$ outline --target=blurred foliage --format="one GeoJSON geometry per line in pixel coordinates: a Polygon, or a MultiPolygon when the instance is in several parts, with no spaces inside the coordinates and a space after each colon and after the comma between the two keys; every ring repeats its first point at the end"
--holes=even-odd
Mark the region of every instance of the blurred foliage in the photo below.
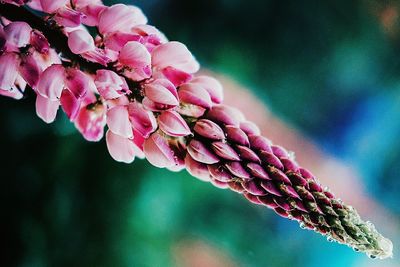
{"type": "MultiPolygon", "coordinates": [[[[39,267],[44,266],[176,266],[176,246],[191,240],[198,240],[228,256],[239,266],[351,266],[363,261],[364,257],[343,246],[326,242],[323,237],[299,229],[296,223],[281,219],[270,211],[251,205],[236,194],[215,188],[192,178],[185,172],[175,173],[153,168],[146,162],[138,160],[130,165],[116,163],[109,156],[104,142],[88,144],[75,130],[65,117],[60,116],[55,124],[47,125],[34,116],[34,100],[32,96],[19,102],[0,97],[1,165],[0,194],[2,211],[0,232],[2,248],[0,255],[3,266],[39,267]]],[[[400,125],[399,4],[393,1],[304,1],[208,0],[198,1],[176,0],[140,0],[132,2],[142,8],[152,23],[161,29],[172,40],[185,42],[202,64],[208,68],[227,74],[248,86],[277,114],[315,140],[327,151],[353,163],[362,172],[371,194],[399,217],[400,205],[398,194],[400,186],[397,164],[400,160],[400,125]]]]}

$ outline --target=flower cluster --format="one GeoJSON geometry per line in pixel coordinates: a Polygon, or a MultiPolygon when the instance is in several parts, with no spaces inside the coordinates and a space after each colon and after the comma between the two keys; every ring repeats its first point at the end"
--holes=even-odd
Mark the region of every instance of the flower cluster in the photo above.
{"type": "Polygon", "coordinates": [[[106,142],[109,153],[117,161],[131,163],[136,157],[145,158],[156,167],[178,171],[185,168],[194,176],[222,188],[229,188],[241,194],[252,202],[272,209],[281,216],[298,221],[301,227],[311,229],[372,256],[383,258],[391,255],[392,243],[378,233],[372,224],[362,221],[355,210],[339,201],[327,189],[323,189],[311,173],[297,164],[291,153],[262,136],[256,125],[246,120],[242,113],[234,108],[223,105],[223,92],[221,84],[212,77],[195,75],[200,66],[186,46],[178,42],[170,41],[154,27],[147,24],[147,19],[140,9],[134,6],[119,4],[107,7],[99,0],[4,0],[0,6],[19,11],[36,18],[25,6],[46,14],[35,24],[39,29],[32,28],[27,18],[23,21],[12,21],[6,12],[1,13],[0,38],[0,94],[20,100],[28,86],[36,93],[36,114],[47,123],[53,122],[60,106],[86,140],[101,141],[106,127],[106,142]],[[61,48],[50,41],[52,31],[59,33],[65,43],[61,48]],[[88,31],[89,27],[98,33],[93,35],[88,31]]]}

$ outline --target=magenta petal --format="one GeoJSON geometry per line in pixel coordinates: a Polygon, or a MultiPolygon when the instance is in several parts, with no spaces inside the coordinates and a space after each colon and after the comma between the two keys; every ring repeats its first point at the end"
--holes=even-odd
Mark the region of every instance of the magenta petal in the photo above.
{"type": "Polygon", "coordinates": [[[190,81],[192,77],[192,75],[190,74],[174,68],[172,67],[168,67],[164,69],[163,68],[162,72],[164,76],[176,86],[179,86],[185,83],[190,81]]]}
{"type": "Polygon", "coordinates": [[[18,21],[16,22],[12,22],[6,26],[4,27],[4,31],[7,42],[7,46],[10,46],[9,49],[13,49],[20,48],[24,47],[29,44],[30,41],[30,37],[32,29],[26,22],[22,22],[18,21]]]}
{"type": "Polygon", "coordinates": [[[107,124],[110,130],[114,133],[120,136],[127,138],[133,138],[133,134],[132,127],[131,123],[129,119],[129,115],[128,110],[126,106],[116,106],[107,111],[107,124]]]}
{"type": "Polygon", "coordinates": [[[67,4],[68,0],[40,0],[41,6],[43,11],[47,13],[52,13],[59,9],[67,4]]]}
{"type": "Polygon", "coordinates": [[[227,134],[227,139],[232,142],[240,145],[247,146],[249,145],[249,140],[245,132],[241,130],[241,129],[234,126],[227,125],[225,128],[226,136],[227,134]]]}
{"type": "Polygon", "coordinates": [[[44,122],[49,123],[53,122],[56,117],[58,108],[59,108],[59,102],[58,100],[52,101],[49,99],[38,94],[36,100],[36,112],[39,118],[40,117],[44,122]]]}
{"type": "Polygon", "coordinates": [[[201,119],[196,122],[196,123],[194,127],[194,131],[198,134],[209,139],[214,140],[221,140],[225,138],[225,135],[223,131],[220,126],[219,126],[215,123],[209,120],[205,119],[201,119]]]}
{"type": "Polygon", "coordinates": [[[265,181],[265,180],[261,182],[261,186],[269,193],[278,196],[282,196],[282,194],[275,184],[271,181],[265,181]]]}
{"type": "Polygon", "coordinates": [[[105,38],[105,45],[106,47],[115,51],[120,51],[128,42],[133,41],[139,42],[142,38],[140,35],[131,33],[130,33],[115,32],[105,38]]]}
{"type": "Polygon", "coordinates": [[[283,183],[291,185],[291,181],[290,180],[283,171],[280,170],[274,167],[268,167],[268,171],[269,175],[273,180],[283,183]]]}
{"type": "Polygon", "coordinates": [[[66,114],[68,118],[72,121],[75,119],[78,114],[78,113],[80,106],[80,100],[75,97],[69,90],[63,90],[61,96],[60,100],[62,108],[66,114]]]}
{"type": "Polygon", "coordinates": [[[147,50],[145,46],[138,42],[134,41],[129,41],[121,50],[119,56],[119,61],[123,66],[127,67],[127,72],[129,72],[129,78],[134,79],[132,80],[139,81],[151,77],[151,55],[147,50]]]}
{"type": "Polygon", "coordinates": [[[212,143],[212,148],[215,153],[220,157],[231,161],[239,161],[241,160],[238,154],[237,153],[231,146],[224,142],[218,141],[212,143]]]}
{"type": "Polygon", "coordinates": [[[240,123],[240,129],[241,129],[248,135],[260,135],[260,130],[257,125],[252,122],[248,121],[244,121],[240,123]]]}
{"type": "Polygon", "coordinates": [[[210,96],[207,91],[200,86],[194,84],[188,83],[189,84],[184,84],[180,86],[178,93],[181,102],[196,105],[207,109],[211,107],[212,106],[212,102],[210,96]]]}
{"type": "Polygon", "coordinates": [[[283,164],[281,162],[278,157],[277,157],[273,154],[265,151],[261,151],[260,156],[261,160],[265,163],[269,165],[275,166],[277,168],[283,170],[284,168],[283,164]]]}
{"type": "Polygon", "coordinates": [[[36,88],[37,84],[39,80],[40,73],[41,71],[35,58],[31,55],[24,57],[19,67],[19,72],[20,74],[24,79],[32,88],[36,88]]]}
{"type": "Polygon", "coordinates": [[[190,155],[191,154],[187,154],[185,158],[185,163],[187,171],[193,176],[203,181],[207,181],[206,182],[210,181],[210,174],[206,164],[201,163],[193,159],[190,155]]]}
{"type": "Polygon", "coordinates": [[[148,139],[146,139],[143,146],[145,155],[148,161],[153,165],[160,168],[171,167],[175,165],[174,155],[173,151],[168,144],[166,139],[164,139],[161,135],[156,132],[151,135],[148,139]]]}
{"type": "Polygon", "coordinates": [[[262,167],[262,166],[256,163],[249,163],[248,162],[247,167],[252,175],[258,178],[266,180],[271,180],[271,179],[268,174],[262,167]]]}
{"type": "Polygon", "coordinates": [[[249,148],[245,146],[243,146],[237,145],[236,147],[239,154],[240,154],[241,158],[252,162],[261,163],[261,161],[260,159],[254,151],[249,148]]]}
{"type": "Polygon", "coordinates": [[[14,53],[7,53],[0,56],[0,90],[4,90],[8,91],[13,87],[18,75],[18,68],[19,60],[16,54],[14,53]]]}
{"type": "Polygon", "coordinates": [[[145,93],[148,98],[154,102],[157,103],[165,105],[175,106],[179,104],[178,98],[175,86],[169,81],[165,79],[158,79],[154,81],[145,85],[145,93]]]}
{"type": "Polygon", "coordinates": [[[193,139],[187,148],[188,152],[194,160],[206,164],[214,164],[218,162],[219,162],[219,158],[207,148],[204,144],[197,140],[193,139]]]}
{"type": "Polygon", "coordinates": [[[76,27],[80,25],[82,20],[84,16],[81,12],[75,10],[68,7],[63,7],[56,11],[57,12],[54,18],[57,23],[65,27],[76,27]]]}
{"type": "Polygon", "coordinates": [[[213,178],[221,182],[228,182],[232,180],[233,178],[232,174],[228,171],[227,171],[223,165],[215,164],[213,165],[209,165],[207,166],[209,171],[213,178]]]}
{"type": "Polygon", "coordinates": [[[102,104],[98,104],[91,108],[86,106],[82,106],[79,111],[78,115],[75,120],[75,125],[76,127],[86,140],[94,142],[100,141],[104,134],[104,128],[106,123],[105,108],[102,104]]]}
{"type": "Polygon", "coordinates": [[[58,64],[54,64],[49,67],[40,75],[39,80],[37,87],[37,91],[43,96],[48,98],[54,101],[59,99],[61,95],[62,90],[64,89],[64,85],[65,71],[63,66],[58,64]]]}
{"type": "Polygon", "coordinates": [[[220,104],[223,100],[223,88],[219,81],[211,77],[207,76],[198,76],[196,77],[190,81],[190,83],[199,85],[207,91],[210,96],[212,101],[217,104],[220,104]]]}
{"type": "Polygon", "coordinates": [[[128,138],[123,137],[113,133],[112,131],[108,130],[106,134],[106,141],[108,150],[113,159],[119,162],[130,163],[134,161],[135,155],[135,146],[132,140],[128,138]]]}
{"type": "Polygon", "coordinates": [[[295,161],[288,158],[281,158],[280,160],[284,166],[285,171],[288,171],[297,172],[299,168],[297,163],[295,161]]]}
{"type": "Polygon", "coordinates": [[[272,153],[271,145],[271,141],[268,139],[262,136],[256,135],[249,135],[248,137],[249,139],[251,148],[257,150],[261,150],[267,152],[272,153]]]}
{"type": "Polygon", "coordinates": [[[73,68],[70,68],[66,69],[66,76],[65,83],[67,88],[74,94],[76,98],[80,98],[84,96],[88,90],[89,91],[93,92],[97,91],[96,87],[92,78],[87,74],[77,69],[73,68]]]}
{"type": "Polygon", "coordinates": [[[243,168],[240,162],[230,162],[225,164],[226,168],[234,175],[237,177],[245,179],[250,179],[251,177],[249,173],[243,168]]]}
{"type": "Polygon", "coordinates": [[[272,145],[271,147],[273,154],[279,158],[284,158],[289,157],[289,154],[283,147],[275,145],[272,145]]]}
{"type": "Polygon", "coordinates": [[[191,134],[191,132],[186,122],[177,112],[173,111],[163,111],[158,118],[159,126],[162,131],[168,135],[177,137],[182,136],[186,136],[190,134],[191,134]]]}
{"type": "Polygon", "coordinates": [[[249,181],[243,182],[243,186],[246,190],[248,192],[252,194],[252,195],[259,196],[263,196],[267,194],[267,192],[261,187],[259,182],[255,180],[251,180],[249,181]]]}
{"type": "MultiPolygon", "coordinates": [[[[155,118],[153,113],[144,109],[141,105],[135,102],[129,104],[128,109],[130,120],[135,131],[139,132],[141,136],[145,137],[143,138],[148,138],[150,134],[154,132],[157,128],[157,123],[156,118],[155,118]]],[[[136,140],[136,135],[135,138],[136,140]]]]}

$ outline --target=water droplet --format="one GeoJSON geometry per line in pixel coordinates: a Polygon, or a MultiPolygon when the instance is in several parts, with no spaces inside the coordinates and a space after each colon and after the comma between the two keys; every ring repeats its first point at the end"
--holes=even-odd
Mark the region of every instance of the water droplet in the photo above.
{"type": "Polygon", "coordinates": [[[299,226],[301,227],[299,228],[305,229],[306,227],[305,223],[303,222],[301,222],[299,226]]]}
{"type": "Polygon", "coordinates": [[[327,187],[324,187],[324,191],[329,192],[330,191],[329,187],[325,186],[327,187]]]}
{"type": "Polygon", "coordinates": [[[372,259],[376,259],[378,257],[376,255],[370,254],[367,256],[372,259]]]}
{"type": "Polygon", "coordinates": [[[359,252],[359,249],[355,247],[353,247],[353,249],[355,252],[359,252]]]}
{"type": "Polygon", "coordinates": [[[332,242],[335,240],[330,236],[328,236],[327,239],[328,242],[332,242]]]}
{"type": "Polygon", "coordinates": [[[291,220],[293,220],[293,217],[290,213],[287,218],[291,220]]]}

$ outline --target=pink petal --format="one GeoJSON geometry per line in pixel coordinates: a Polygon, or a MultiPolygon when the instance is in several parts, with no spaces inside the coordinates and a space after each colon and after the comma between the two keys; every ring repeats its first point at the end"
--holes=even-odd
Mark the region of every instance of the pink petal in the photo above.
{"type": "Polygon", "coordinates": [[[213,142],[211,146],[216,155],[217,155],[220,157],[230,161],[239,161],[241,160],[239,156],[232,147],[228,144],[224,142],[220,141],[215,141],[217,142],[213,142]]]}
{"type": "Polygon", "coordinates": [[[19,58],[18,58],[17,54],[13,53],[7,53],[0,56],[0,90],[5,90],[7,91],[11,89],[14,85],[14,83],[17,77],[18,73],[19,58]]]}
{"type": "Polygon", "coordinates": [[[211,107],[212,106],[212,102],[210,96],[207,91],[200,86],[194,84],[188,83],[189,84],[184,84],[179,88],[178,95],[181,101],[182,102],[199,106],[207,109],[211,107]]]}
{"type": "Polygon", "coordinates": [[[59,9],[58,8],[55,18],[54,18],[57,23],[65,27],[77,27],[80,25],[84,15],[78,11],[75,10],[68,7],[63,7],[59,9]]]}
{"type": "Polygon", "coordinates": [[[70,68],[66,69],[66,74],[65,83],[67,88],[74,94],[76,98],[80,98],[85,95],[87,91],[91,91],[94,92],[96,91],[96,87],[92,78],[87,74],[77,69],[73,68],[70,68]]]}
{"type": "Polygon", "coordinates": [[[7,42],[7,47],[8,45],[10,49],[20,48],[24,47],[29,44],[30,40],[30,35],[32,31],[32,29],[27,23],[23,22],[13,22],[4,27],[4,31],[7,42]]]}
{"type": "Polygon", "coordinates": [[[154,67],[161,69],[168,67],[172,67],[188,73],[196,73],[199,69],[199,64],[184,44],[177,42],[169,42],[159,46],[153,50],[152,55],[152,63],[154,67]]]}
{"type": "MultiPolygon", "coordinates": [[[[141,136],[145,137],[143,138],[148,138],[150,134],[154,132],[157,128],[157,123],[156,118],[155,118],[153,113],[144,109],[142,106],[135,102],[129,104],[128,109],[130,120],[135,131],[139,132],[141,136]]],[[[135,142],[136,140],[136,134],[135,136],[135,142]]]]}
{"type": "Polygon", "coordinates": [[[57,111],[59,107],[59,101],[57,100],[53,101],[49,99],[38,94],[36,100],[36,112],[39,118],[40,117],[44,122],[49,123],[53,122],[56,117],[57,111]]]}
{"type": "Polygon", "coordinates": [[[240,122],[240,129],[242,130],[248,135],[252,134],[253,135],[260,135],[260,130],[256,124],[252,122],[248,121],[242,121],[244,122],[240,122]]]}
{"type": "Polygon", "coordinates": [[[101,4],[101,1],[96,1],[99,3],[97,4],[93,3],[89,3],[83,7],[77,6],[77,10],[84,14],[86,16],[82,19],[82,23],[89,26],[94,26],[98,25],[99,21],[99,17],[100,15],[107,7],[101,4]]]}
{"type": "Polygon", "coordinates": [[[68,118],[72,121],[75,119],[78,114],[78,113],[80,106],[80,100],[75,97],[71,91],[67,90],[63,90],[61,96],[60,100],[62,108],[66,114],[68,118]]]}
{"type": "Polygon", "coordinates": [[[210,174],[208,170],[207,165],[194,160],[190,155],[191,154],[187,154],[185,158],[185,163],[187,171],[193,176],[203,181],[209,182],[210,180],[210,174]]]}
{"type": "Polygon", "coordinates": [[[176,106],[179,104],[177,93],[175,86],[169,81],[165,79],[158,79],[150,83],[146,84],[145,83],[144,89],[145,87],[145,95],[151,100],[157,103],[165,105],[176,106]]]}
{"type": "Polygon", "coordinates": [[[66,5],[69,0],[40,0],[41,6],[43,11],[47,13],[53,13],[60,8],[66,5]]]}
{"type": "Polygon", "coordinates": [[[107,124],[110,130],[114,133],[120,136],[127,138],[133,138],[133,135],[132,126],[129,120],[129,116],[127,107],[125,106],[116,106],[107,111],[107,124]]]}
{"type": "Polygon", "coordinates": [[[47,54],[50,48],[50,46],[47,39],[46,38],[42,33],[36,30],[34,30],[31,32],[30,41],[31,45],[40,53],[47,54]]]}
{"type": "Polygon", "coordinates": [[[130,163],[134,161],[135,155],[135,146],[132,140],[118,135],[113,133],[112,131],[108,130],[106,134],[106,141],[108,150],[113,159],[119,162],[130,163]]]}
{"type": "Polygon", "coordinates": [[[63,66],[58,64],[54,64],[49,67],[40,75],[39,80],[37,87],[37,91],[43,96],[48,98],[54,101],[60,99],[61,93],[64,88],[65,70],[63,66]]]}
{"type": "Polygon", "coordinates": [[[103,136],[104,132],[104,127],[106,123],[105,109],[104,105],[100,104],[96,104],[91,107],[84,105],[80,108],[79,112],[75,120],[75,125],[76,127],[86,140],[95,142],[100,140],[103,136]]]}
{"type": "Polygon", "coordinates": [[[239,126],[240,122],[244,120],[244,117],[242,113],[236,109],[231,107],[222,105],[217,105],[219,106],[213,106],[211,110],[207,113],[206,117],[211,120],[217,122],[229,125],[239,126]]]}
{"type": "Polygon", "coordinates": [[[113,60],[109,57],[109,56],[105,51],[105,50],[98,48],[93,49],[95,50],[84,52],[86,53],[81,54],[82,57],[89,61],[101,64],[101,65],[105,66],[113,60]]]}
{"type": "Polygon", "coordinates": [[[98,70],[96,73],[95,84],[100,95],[106,99],[110,99],[117,98],[129,91],[129,89],[125,79],[114,72],[109,70],[98,70]]]}
{"type": "Polygon", "coordinates": [[[167,142],[161,135],[156,132],[152,134],[149,138],[145,140],[144,145],[144,152],[147,159],[151,164],[157,167],[162,168],[167,167],[171,167],[175,165],[174,155],[173,151],[169,146],[167,142]]]}
{"type": "Polygon", "coordinates": [[[160,44],[165,43],[168,41],[165,35],[161,32],[155,27],[147,24],[142,24],[134,27],[131,31],[133,33],[139,34],[141,36],[146,37],[151,36],[155,37],[156,40],[157,38],[157,44],[160,44]]]}
{"type": "Polygon", "coordinates": [[[194,131],[198,134],[206,138],[213,140],[221,140],[225,139],[225,134],[221,127],[219,126],[215,123],[209,120],[203,119],[199,119],[196,123],[194,127],[194,131]]]}
{"type": "Polygon", "coordinates": [[[138,25],[147,23],[147,19],[143,13],[140,9],[134,6],[130,6],[122,4],[117,4],[109,7],[100,14],[98,27],[101,34],[105,34],[119,31],[122,32],[130,32],[132,28],[138,25]]]}
{"type": "Polygon", "coordinates": [[[214,103],[219,104],[223,101],[223,88],[220,82],[217,80],[211,77],[207,76],[198,76],[191,80],[190,83],[199,85],[206,90],[209,94],[211,98],[214,103]]]}
{"type": "Polygon", "coordinates": [[[130,33],[115,32],[106,37],[105,41],[105,45],[106,47],[115,51],[120,51],[128,42],[133,41],[139,42],[142,38],[142,37],[136,34],[130,33]]]}
{"type": "Polygon", "coordinates": [[[185,83],[190,81],[192,77],[192,75],[188,73],[181,71],[172,67],[168,67],[164,69],[163,68],[162,72],[165,77],[172,82],[175,86],[179,86],[185,83]]]}
{"type": "Polygon", "coordinates": [[[70,33],[68,37],[68,45],[71,51],[75,54],[81,54],[85,52],[92,51],[95,49],[95,46],[93,38],[87,31],[80,29],[79,29],[70,33]]]}
{"type": "Polygon", "coordinates": [[[249,146],[249,141],[248,137],[244,131],[243,131],[239,128],[231,125],[227,125],[225,128],[225,132],[228,140],[234,143],[245,146],[249,146]]]}
{"type": "Polygon", "coordinates": [[[124,73],[129,73],[129,77],[137,81],[138,81],[151,77],[151,67],[150,69],[151,61],[151,54],[147,51],[146,47],[139,43],[134,41],[129,41],[121,50],[119,56],[119,62],[130,69],[124,73]]]}
{"type": "Polygon", "coordinates": [[[30,87],[35,88],[36,88],[39,78],[41,71],[40,66],[39,68],[38,63],[36,60],[33,56],[34,55],[29,55],[22,58],[22,61],[19,67],[19,72],[20,74],[29,85],[30,87]]]}
{"type": "Polygon", "coordinates": [[[186,136],[190,134],[191,134],[191,132],[186,122],[177,112],[173,111],[163,111],[158,118],[159,126],[162,131],[168,135],[177,137],[182,136],[186,136]]]}
{"type": "Polygon", "coordinates": [[[219,162],[219,158],[211,151],[201,142],[197,140],[193,139],[187,148],[188,152],[193,159],[201,163],[208,164],[214,164],[218,162],[219,162]]]}

